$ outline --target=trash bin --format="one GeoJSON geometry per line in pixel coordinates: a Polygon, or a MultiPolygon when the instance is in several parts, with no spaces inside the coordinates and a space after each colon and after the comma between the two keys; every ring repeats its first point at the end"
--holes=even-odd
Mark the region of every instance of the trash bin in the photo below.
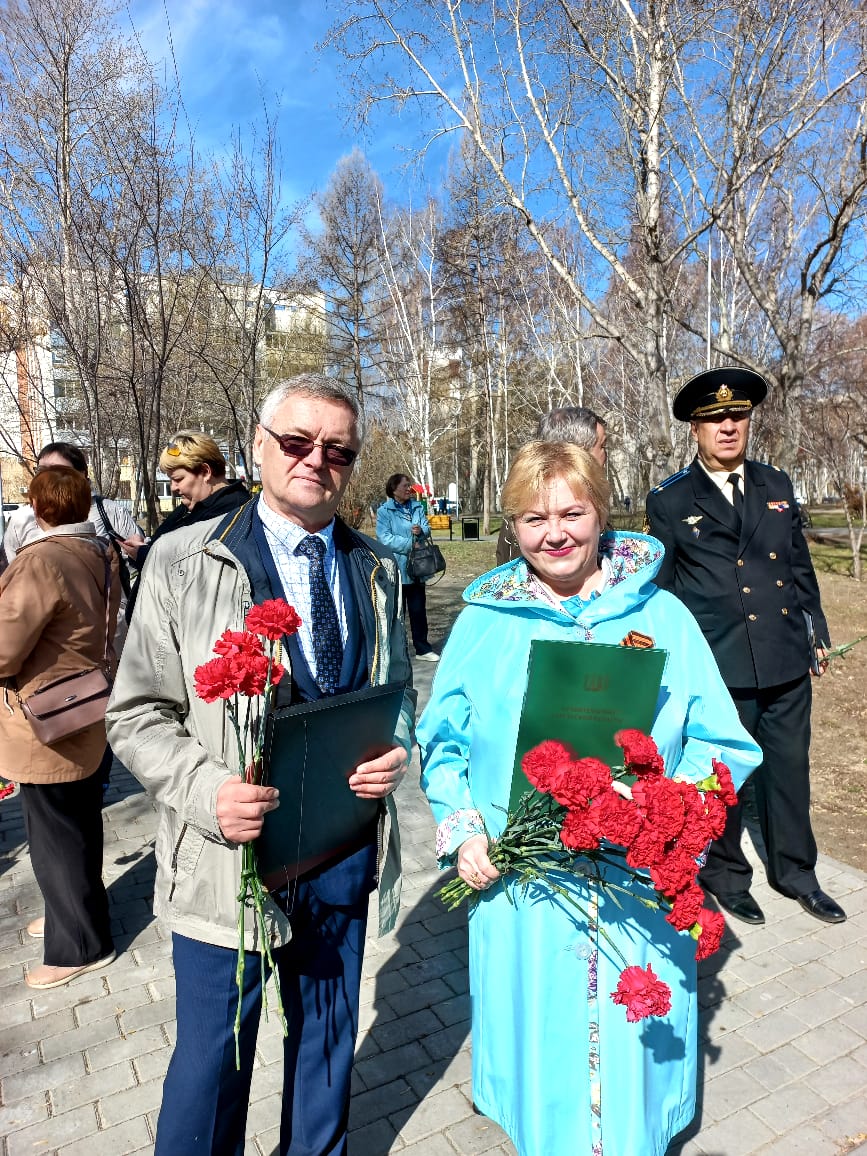
{"type": "Polygon", "coordinates": [[[480,519],[477,517],[461,517],[461,535],[463,540],[480,540],[480,519]]]}

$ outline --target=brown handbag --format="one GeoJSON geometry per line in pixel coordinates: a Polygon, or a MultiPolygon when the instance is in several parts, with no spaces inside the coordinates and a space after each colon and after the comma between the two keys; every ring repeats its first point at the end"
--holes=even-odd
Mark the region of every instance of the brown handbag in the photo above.
{"type": "Polygon", "coordinates": [[[106,619],[103,665],[65,676],[42,687],[24,699],[17,697],[22,710],[30,725],[37,740],[44,745],[50,746],[80,733],[105,719],[106,707],[113,683],[110,676],[109,641],[110,591],[111,575],[107,552],[104,551],[106,619]]]}

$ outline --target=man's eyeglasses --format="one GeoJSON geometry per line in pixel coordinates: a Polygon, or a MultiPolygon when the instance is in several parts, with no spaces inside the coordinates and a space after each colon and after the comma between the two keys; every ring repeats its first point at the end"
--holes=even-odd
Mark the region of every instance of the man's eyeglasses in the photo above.
{"type": "Polygon", "coordinates": [[[344,467],[351,465],[357,457],[358,451],[338,444],[317,442],[312,439],[300,435],[286,434],[279,434],[264,425],[262,427],[278,444],[282,452],[286,455],[301,459],[306,458],[316,446],[322,449],[325,461],[330,465],[344,467]]]}

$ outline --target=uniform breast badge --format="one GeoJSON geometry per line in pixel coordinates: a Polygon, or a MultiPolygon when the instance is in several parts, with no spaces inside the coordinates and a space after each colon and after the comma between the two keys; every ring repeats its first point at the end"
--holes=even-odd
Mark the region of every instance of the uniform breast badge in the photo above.
{"type": "Polygon", "coordinates": [[[784,500],[767,501],[767,508],[774,512],[781,512],[789,509],[790,505],[788,501],[784,500]]]}
{"type": "Polygon", "coordinates": [[[683,523],[689,526],[692,534],[696,538],[698,538],[700,533],[697,523],[701,521],[703,516],[701,515],[691,515],[681,520],[683,523]]]}

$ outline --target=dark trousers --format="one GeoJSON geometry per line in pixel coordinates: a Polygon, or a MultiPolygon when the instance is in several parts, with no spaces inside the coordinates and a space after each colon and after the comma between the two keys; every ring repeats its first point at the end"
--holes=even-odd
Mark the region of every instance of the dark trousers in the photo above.
{"type": "MultiPolygon", "coordinates": [[[[770,886],[790,898],[806,894],[819,887],[815,872],[817,849],[810,822],[809,746],[812,691],[810,674],[789,683],[767,689],[729,689],[743,725],[762,749],[763,761],[752,776],[759,823],[768,858],[767,871],[770,886]]],[[[713,894],[728,895],[750,889],[752,870],[741,849],[742,805],[730,809],[724,835],[711,846],[707,862],[699,877],[701,884],[713,894]]]]}
{"type": "Polygon", "coordinates": [[[430,652],[432,648],[428,640],[428,625],[426,613],[426,590],[424,582],[411,582],[403,585],[403,606],[409,617],[410,629],[414,648],[417,655],[430,652]]]}
{"type": "Polygon", "coordinates": [[[104,789],[109,785],[114,756],[110,745],[107,744],[97,771],[97,774],[104,789]]]}
{"type": "Polygon", "coordinates": [[[33,870],[45,904],[44,964],[57,966],[77,966],[101,960],[112,951],[108,899],[102,878],[103,845],[102,806],[102,785],[100,775],[96,772],[86,779],[74,782],[49,784],[21,784],[20,797],[33,870]]]}
{"type": "MultiPolygon", "coordinates": [[[[280,1156],[346,1156],[351,1074],[358,1026],[358,1006],[368,901],[367,897],[352,907],[340,908],[321,902],[310,883],[300,882],[292,900],[292,941],[274,953],[288,1026],[284,1055],[280,1156]]],[[[166,1077],[156,1139],[155,1156],[243,1156],[246,1118],[262,998],[259,954],[246,952],[240,1039],[241,1071],[236,1071],[234,1029],[238,992],[235,981],[237,951],[174,935],[173,946],[177,999],[177,1042],[166,1077]]],[[[273,1013],[273,990],[268,1001],[273,1013]]]]}

